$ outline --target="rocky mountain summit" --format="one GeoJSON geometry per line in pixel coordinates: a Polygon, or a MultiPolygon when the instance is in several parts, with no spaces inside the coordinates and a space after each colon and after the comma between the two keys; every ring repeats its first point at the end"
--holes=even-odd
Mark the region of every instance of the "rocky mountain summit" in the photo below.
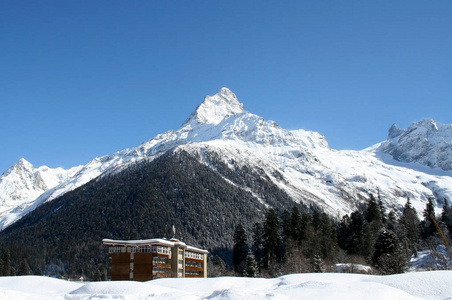
{"type": "Polygon", "coordinates": [[[405,130],[398,128],[395,124],[390,128],[387,141],[382,144],[380,150],[385,153],[389,154],[399,161],[411,163],[411,162],[418,163],[425,165],[431,168],[440,168],[447,171],[452,170],[452,124],[445,124],[429,119],[412,124],[405,130]]]}

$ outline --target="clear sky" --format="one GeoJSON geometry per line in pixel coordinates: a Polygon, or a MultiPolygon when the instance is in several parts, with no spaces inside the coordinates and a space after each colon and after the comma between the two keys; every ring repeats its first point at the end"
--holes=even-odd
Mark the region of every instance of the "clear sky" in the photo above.
{"type": "Polygon", "coordinates": [[[109,154],[138,144],[170,129],[177,129],[203,99],[204,95],[212,95],[223,86],[230,88],[244,105],[246,110],[278,123],[284,128],[314,130],[324,135],[333,149],[362,149],[386,139],[388,129],[394,123],[404,128],[427,117],[443,123],[452,123],[452,1],[301,1],[195,1],[100,1],[51,1],[1,0],[0,5],[0,174],[23,156],[36,167],[42,165],[67,168],[86,163],[95,157],[109,154]]]}

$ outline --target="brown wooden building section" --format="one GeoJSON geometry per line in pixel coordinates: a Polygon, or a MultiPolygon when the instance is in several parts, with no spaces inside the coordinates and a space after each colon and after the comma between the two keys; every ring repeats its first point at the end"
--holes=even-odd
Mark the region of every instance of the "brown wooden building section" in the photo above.
{"type": "Polygon", "coordinates": [[[108,278],[113,281],[118,280],[125,280],[146,281],[158,278],[167,278],[171,277],[178,278],[186,277],[195,278],[197,277],[202,278],[207,277],[207,257],[208,251],[190,246],[178,240],[174,239],[169,240],[163,239],[135,240],[116,240],[104,239],[102,243],[108,247],[108,278]]]}

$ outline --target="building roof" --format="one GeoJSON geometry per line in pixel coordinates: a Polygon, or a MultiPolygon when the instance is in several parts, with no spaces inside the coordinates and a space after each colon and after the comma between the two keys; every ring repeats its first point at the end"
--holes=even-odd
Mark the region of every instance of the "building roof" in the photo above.
{"type": "Polygon", "coordinates": [[[121,240],[103,239],[102,242],[106,245],[124,245],[134,246],[139,247],[137,246],[154,245],[161,245],[171,247],[177,246],[185,249],[189,251],[197,252],[206,254],[209,252],[206,250],[186,245],[185,243],[180,241],[176,239],[166,240],[168,239],[154,239],[132,240],[121,240]]]}

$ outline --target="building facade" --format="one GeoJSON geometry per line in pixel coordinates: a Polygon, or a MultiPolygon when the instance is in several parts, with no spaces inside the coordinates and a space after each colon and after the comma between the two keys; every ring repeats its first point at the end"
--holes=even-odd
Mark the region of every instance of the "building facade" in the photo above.
{"type": "Polygon", "coordinates": [[[113,281],[120,280],[146,281],[159,278],[176,278],[193,277],[203,278],[207,277],[207,257],[208,251],[190,246],[176,239],[167,240],[163,239],[133,240],[120,240],[102,239],[104,245],[108,246],[108,279],[113,281]]]}

